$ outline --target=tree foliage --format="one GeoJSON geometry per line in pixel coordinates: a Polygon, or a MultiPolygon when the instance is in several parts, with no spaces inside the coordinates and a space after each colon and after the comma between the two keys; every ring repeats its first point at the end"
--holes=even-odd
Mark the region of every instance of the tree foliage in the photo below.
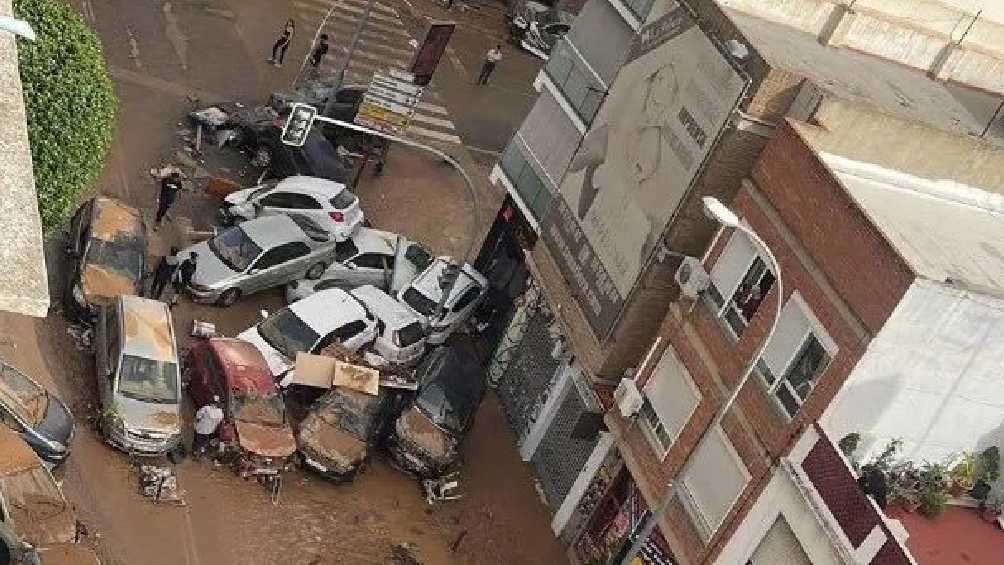
{"type": "Polygon", "coordinates": [[[66,0],[13,0],[15,14],[32,25],[37,35],[36,42],[18,39],[18,54],[42,225],[47,233],[59,228],[76,203],[78,196],[95,182],[100,173],[113,136],[117,103],[98,37],[66,0]]]}

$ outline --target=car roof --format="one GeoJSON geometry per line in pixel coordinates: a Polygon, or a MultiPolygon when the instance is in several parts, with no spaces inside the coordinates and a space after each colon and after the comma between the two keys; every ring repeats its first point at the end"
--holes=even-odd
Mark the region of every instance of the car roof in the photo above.
{"type": "Polygon", "coordinates": [[[133,238],[145,235],[141,216],[138,210],[115,199],[104,197],[94,197],[90,229],[92,237],[106,241],[112,241],[120,238],[124,235],[133,238]]]}
{"type": "Polygon", "coordinates": [[[261,352],[253,345],[245,341],[233,338],[210,338],[206,344],[216,357],[220,360],[227,386],[233,390],[243,392],[273,392],[275,387],[272,374],[261,352]]]}
{"type": "Polygon", "coordinates": [[[0,476],[11,476],[43,465],[41,461],[28,444],[18,435],[5,426],[0,426],[0,476]]]}
{"type": "Polygon", "coordinates": [[[426,362],[433,362],[435,356],[443,357],[443,361],[436,373],[427,376],[422,384],[419,393],[420,397],[430,384],[439,383],[449,403],[458,409],[473,410],[479,402],[485,388],[486,370],[482,365],[472,344],[462,341],[458,341],[453,344],[442,347],[435,351],[427,358],[426,362]]]}
{"type": "Polygon", "coordinates": [[[252,241],[264,250],[283,244],[295,241],[303,241],[308,238],[301,228],[290,218],[284,215],[274,215],[257,218],[243,222],[239,226],[252,241]]]}
{"type": "Polygon", "coordinates": [[[129,295],[121,295],[124,340],[122,349],[124,353],[154,360],[177,362],[177,353],[171,313],[166,304],[160,301],[129,295]]]}
{"type": "MultiPolygon", "coordinates": [[[[409,286],[414,288],[426,297],[438,302],[442,296],[443,290],[439,284],[439,276],[444,270],[449,257],[437,257],[426,269],[413,280],[409,286]]],[[[447,305],[454,303],[465,290],[476,284],[483,289],[487,283],[486,279],[469,264],[464,263],[461,276],[459,276],[451,292],[447,305]]]]}
{"type": "Polygon", "coordinates": [[[394,233],[386,231],[363,227],[359,227],[356,232],[352,235],[352,240],[358,249],[360,253],[378,253],[386,255],[392,255],[395,253],[396,243],[398,235],[394,233]]]}
{"type": "Polygon", "coordinates": [[[419,318],[407,307],[385,292],[372,285],[366,285],[353,289],[350,293],[362,301],[371,313],[391,328],[402,328],[413,323],[420,322],[419,318]]]}
{"type": "Polygon", "coordinates": [[[345,291],[337,288],[333,288],[317,292],[292,304],[288,307],[302,320],[322,336],[335,329],[351,321],[366,318],[366,313],[362,306],[345,291]]]}
{"type": "Polygon", "coordinates": [[[343,183],[321,178],[302,175],[296,175],[284,179],[277,183],[274,190],[292,191],[301,192],[309,192],[318,194],[328,198],[333,197],[347,188],[343,183]]]}

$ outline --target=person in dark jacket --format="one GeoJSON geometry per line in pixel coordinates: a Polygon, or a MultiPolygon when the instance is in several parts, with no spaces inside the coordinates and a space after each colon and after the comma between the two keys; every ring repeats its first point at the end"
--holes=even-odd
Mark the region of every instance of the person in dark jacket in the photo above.
{"type": "Polygon", "coordinates": [[[180,173],[175,171],[166,177],[162,179],[155,221],[155,230],[177,198],[177,194],[182,188],[180,173]]]}
{"type": "Polygon", "coordinates": [[[272,48],[272,56],[267,61],[281,68],[285,54],[288,49],[293,37],[295,33],[295,23],[293,19],[288,19],[280,36],[274,44],[272,48]]]}
{"type": "Polygon", "coordinates": [[[160,299],[164,290],[170,282],[179,264],[179,260],[177,256],[178,251],[178,247],[171,247],[170,254],[161,257],[154,270],[149,297],[155,299],[160,299]]]}
{"type": "Polygon", "coordinates": [[[192,251],[190,256],[180,263],[172,281],[175,293],[171,302],[171,306],[177,305],[178,297],[191,283],[192,278],[197,268],[198,253],[192,251]]]}
{"type": "Polygon", "coordinates": [[[328,40],[328,34],[321,34],[318,42],[311,55],[309,62],[314,69],[318,68],[325,55],[326,55],[329,49],[328,40]]]}

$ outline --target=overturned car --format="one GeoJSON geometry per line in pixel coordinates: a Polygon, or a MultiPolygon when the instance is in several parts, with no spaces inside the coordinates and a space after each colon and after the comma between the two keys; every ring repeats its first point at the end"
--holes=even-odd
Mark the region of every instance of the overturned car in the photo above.
{"type": "Polygon", "coordinates": [[[371,448],[378,443],[388,418],[392,414],[399,397],[397,393],[384,388],[375,396],[343,387],[334,387],[313,404],[306,418],[302,421],[297,438],[297,444],[305,465],[325,478],[338,482],[350,481],[360,471],[368,458],[371,448]]]}
{"type": "Polygon", "coordinates": [[[388,438],[388,449],[395,464],[404,470],[422,477],[435,477],[444,473],[457,457],[459,445],[472,426],[477,409],[484,394],[486,374],[471,343],[464,341],[458,341],[453,344],[438,349],[429,354],[418,368],[416,375],[420,383],[418,395],[396,420],[388,438]]]}

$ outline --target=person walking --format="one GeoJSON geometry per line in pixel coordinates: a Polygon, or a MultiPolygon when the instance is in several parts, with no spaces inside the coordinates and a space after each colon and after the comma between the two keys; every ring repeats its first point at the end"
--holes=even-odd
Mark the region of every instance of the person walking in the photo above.
{"type": "Polygon", "coordinates": [[[159,227],[160,223],[176,200],[178,192],[182,189],[181,176],[176,170],[162,179],[161,184],[155,221],[155,232],[159,227]]]}
{"type": "Polygon", "coordinates": [[[224,417],[223,412],[219,405],[220,401],[219,396],[214,395],[211,403],[200,408],[195,415],[194,430],[195,432],[192,447],[192,453],[195,458],[201,458],[212,441],[216,437],[218,429],[224,417]]]}
{"type": "Polygon", "coordinates": [[[502,58],[501,45],[497,45],[487,52],[477,81],[477,85],[486,85],[490,76],[494,70],[496,65],[502,58]]]}
{"type": "Polygon", "coordinates": [[[272,55],[267,61],[278,67],[281,67],[285,54],[289,47],[295,33],[295,23],[293,19],[288,19],[280,36],[274,44],[272,48],[272,55]]]}
{"type": "Polygon", "coordinates": [[[328,40],[328,34],[320,34],[319,41],[312,53],[309,62],[314,69],[317,69],[329,49],[328,40]]]}
{"type": "Polygon", "coordinates": [[[179,251],[177,247],[172,247],[169,255],[162,256],[156,266],[152,274],[153,278],[149,295],[150,298],[160,300],[164,290],[170,282],[179,264],[179,260],[176,255],[179,251]]]}
{"type": "Polygon", "coordinates": [[[193,251],[185,260],[180,263],[172,281],[174,292],[170,304],[173,308],[178,302],[178,298],[182,293],[191,283],[192,278],[197,269],[198,254],[193,251]]]}

